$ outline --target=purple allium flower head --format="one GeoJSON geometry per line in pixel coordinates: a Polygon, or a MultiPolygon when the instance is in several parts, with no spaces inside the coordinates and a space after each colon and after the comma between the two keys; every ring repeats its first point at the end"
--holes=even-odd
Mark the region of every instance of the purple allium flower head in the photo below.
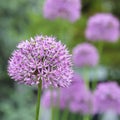
{"type": "Polygon", "coordinates": [[[85,35],[86,33],[86,38],[89,40],[95,41],[98,40],[103,40],[111,42],[114,42],[118,40],[119,38],[120,24],[117,18],[112,15],[113,14],[104,13],[101,13],[97,14],[91,17],[90,18],[88,21],[86,32],[85,35]]]}
{"type": "Polygon", "coordinates": [[[72,22],[73,22],[79,19],[80,15],[80,13],[81,5],[80,0],[46,0],[44,6],[43,10],[44,14],[43,12],[45,18],[52,19],[60,18],[67,19],[72,22]]]}
{"type": "Polygon", "coordinates": [[[12,53],[12,57],[10,58],[8,68],[8,72],[12,79],[15,79],[15,81],[29,85],[32,85],[37,84],[42,80],[43,87],[49,87],[50,85],[56,87],[64,87],[68,86],[71,82],[72,74],[72,70],[71,65],[72,67],[71,60],[71,56],[68,51],[65,45],[62,45],[61,41],[57,42],[56,39],[57,38],[45,36],[37,36],[29,41],[27,40],[22,42],[18,44],[17,49],[12,53]]]}
{"type": "MultiPolygon", "coordinates": [[[[90,90],[88,90],[84,83],[82,78],[79,78],[79,81],[75,82],[72,84],[71,85],[68,89],[69,95],[69,99],[67,99],[67,101],[69,104],[68,103],[68,108],[69,108],[71,112],[75,112],[83,114],[87,114],[91,113],[91,94],[90,90]]],[[[65,90],[64,88],[64,92],[65,94],[65,90]]]]}
{"type": "Polygon", "coordinates": [[[108,111],[111,110],[115,112],[120,114],[120,88],[117,83],[113,82],[110,82],[106,83],[101,83],[96,87],[98,88],[94,91],[93,100],[93,112],[96,113],[103,113],[108,111]]]}
{"type": "Polygon", "coordinates": [[[99,60],[99,55],[97,49],[92,45],[88,43],[84,43],[77,45],[73,50],[73,62],[75,66],[79,67],[90,66],[94,66],[98,64],[99,60]]]}
{"type": "MultiPolygon", "coordinates": [[[[56,91],[53,91],[54,94],[51,94],[55,104],[54,105],[58,106],[58,95],[60,95],[59,98],[59,103],[60,103],[59,107],[62,109],[68,108],[71,112],[76,112],[84,114],[89,113],[90,113],[91,105],[91,95],[90,91],[86,88],[84,82],[79,75],[75,74],[74,74],[71,85],[67,88],[60,88],[59,93],[56,94],[56,91]]],[[[51,96],[50,98],[50,94],[49,90],[43,94],[42,100],[42,104],[46,107],[50,107],[51,105],[50,101],[49,103],[51,96]]]]}

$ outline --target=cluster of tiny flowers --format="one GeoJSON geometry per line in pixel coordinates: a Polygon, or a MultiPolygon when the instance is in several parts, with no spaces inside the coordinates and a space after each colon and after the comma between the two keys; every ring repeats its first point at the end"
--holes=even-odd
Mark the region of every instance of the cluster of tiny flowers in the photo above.
{"type": "Polygon", "coordinates": [[[36,36],[33,40],[32,37],[30,41],[27,40],[22,42],[18,44],[17,49],[12,54],[12,56],[9,61],[8,68],[8,72],[11,77],[11,78],[20,83],[23,83],[29,85],[39,84],[40,80],[41,80],[43,87],[47,87],[51,86],[58,87],[64,87],[69,86],[69,85],[71,82],[72,74],[72,70],[71,66],[72,66],[71,60],[71,56],[68,51],[65,45],[62,45],[60,41],[58,42],[57,43],[56,38],[52,37],[44,36],[36,36]]]}
{"type": "Polygon", "coordinates": [[[45,18],[52,19],[61,18],[69,20],[70,22],[74,22],[79,19],[80,15],[80,11],[81,7],[80,0],[46,0],[44,4],[43,13],[45,18]]]}
{"type": "Polygon", "coordinates": [[[93,100],[93,113],[104,113],[109,111],[113,111],[119,114],[120,114],[120,88],[117,83],[113,82],[109,82],[107,83],[102,83],[98,85],[96,90],[94,91],[93,100]]]}
{"type": "Polygon", "coordinates": [[[79,75],[76,74],[75,73],[72,81],[72,85],[71,83],[70,87],[66,88],[60,88],[59,92],[53,91],[53,94],[50,93],[49,90],[43,94],[42,98],[42,102],[43,106],[48,107],[52,106],[51,105],[51,102],[49,102],[51,98],[53,99],[54,103],[54,105],[58,106],[62,109],[68,108],[71,112],[75,112],[79,113],[84,114],[90,113],[91,101],[91,95],[90,91],[86,88],[84,83],[82,79],[81,79],[79,75]],[[58,98],[58,94],[60,95],[58,98]],[[52,98],[51,96],[52,94],[52,98]],[[58,104],[59,102],[59,106],[58,104]]]}
{"type": "Polygon", "coordinates": [[[97,65],[99,61],[99,55],[97,49],[92,45],[88,43],[84,43],[77,45],[73,50],[73,62],[75,66],[80,67],[88,66],[92,67],[97,65]]]}
{"type": "Polygon", "coordinates": [[[114,42],[118,40],[120,36],[119,37],[120,31],[120,23],[118,19],[111,14],[105,13],[100,13],[98,14],[97,14],[91,17],[90,18],[88,21],[86,32],[85,35],[86,33],[86,38],[89,40],[95,41],[98,40],[103,40],[111,42],[114,42]]]}

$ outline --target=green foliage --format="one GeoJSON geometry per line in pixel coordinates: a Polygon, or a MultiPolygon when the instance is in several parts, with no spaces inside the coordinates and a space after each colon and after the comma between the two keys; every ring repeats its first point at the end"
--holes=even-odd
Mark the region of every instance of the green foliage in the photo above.
{"type": "Polygon", "coordinates": [[[35,111],[34,100],[35,102],[34,97],[34,93],[33,95],[32,89],[26,86],[25,86],[20,85],[16,87],[16,91],[15,91],[11,94],[9,99],[7,99],[4,101],[0,102],[0,110],[3,114],[4,112],[4,116],[0,119],[5,120],[33,120],[35,115],[35,111]]]}

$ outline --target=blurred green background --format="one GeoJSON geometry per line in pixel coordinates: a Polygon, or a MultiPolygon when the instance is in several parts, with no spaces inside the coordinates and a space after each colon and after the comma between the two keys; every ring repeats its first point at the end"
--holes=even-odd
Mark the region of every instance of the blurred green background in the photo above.
{"type": "MultiPolygon", "coordinates": [[[[42,8],[44,0],[34,0],[36,1],[30,0],[1,0],[0,3],[0,120],[32,120],[34,119],[35,111],[34,109],[36,100],[36,90],[34,87],[30,87],[22,85],[17,85],[17,83],[10,79],[8,75],[7,74],[7,63],[12,51],[17,47],[15,47],[21,40],[25,40],[40,34],[46,35],[50,35],[55,36],[60,40],[67,45],[71,52],[72,52],[73,47],[82,42],[85,42],[86,40],[84,33],[86,26],[88,18],[96,13],[101,12],[109,12],[113,13],[116,17],[120,19],[120,0],[83,0],[82,3],[82,15],[80,19],[76,22],[75,23],[71,23],[66,20],[62,20],[62,19],[51,21],[43,18],[42,12],[42,8]]],[[[104,48],[102,56],[102,60],[101,63],[105,66],[109,67],[113,74],[111,74],[108,78],[116,80],[120,80],[120,40],[116,43],[104,43],[104,48]]],[[[97,47],[98,43],[93,43],[97,47]]]]}

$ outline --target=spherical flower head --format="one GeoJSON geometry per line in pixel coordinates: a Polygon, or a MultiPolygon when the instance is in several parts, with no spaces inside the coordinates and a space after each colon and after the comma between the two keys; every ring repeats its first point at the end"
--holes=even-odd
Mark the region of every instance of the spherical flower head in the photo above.
{"type": "Polygon", "coordinates": [[[111,42],[116,42],[119,38],[120,37],[119,34],[120,29],[119,26],[120,28],[120,23],[118,19],[111,14],[105,13],[100,13],[98,14],[97,14],[89,18],[86,31],[86,38],[89,40],[94,41],[99,40],[103,40],[111,42]]]}
{"type": "Polygon", "coordinates": [[[111,110],[115,112],[120,114],[120,87],[116,84],[118,83],[113,82],[109,82],[107,83],[101,83],[96,87],[98,88],[94,91],[93,100],[93,112],[96,113],[102,113],[106,112],[110,110],[111,112],[111,110]]]}
{"type": "Polygon", "coordinates": [[[54,90],[52,94],[50,94],[49,90],[45,92],[44,93],[42,97],[42,105],[46,107],[47,107],[47,108],[52,106],[51,102],[49,102],[52,97],[54,102],[53,106],[54,105],[55,106],[59,106],[61,110],[62,109],[66,109],[66,108],[70,110],[72,112],[82,113],[83,114],[90,113],[91,101],[90,102],[91,98],[91,94],[90,91],[86,88],[84,82],[78,74],[74,74],[71,85],[67,88],[60,88],[59,91],[54,90]]]}
{"type": "MultiPolygon", "coordinates": [[[[74,82],[73,85],[72,83],[68,89],[69,95],[69,99],[67,99],[68,107],[69,108],[71,112],[85,114],[90,114],[91,112],[91,93],[89,89],[88,90],[84,82],[84,80],[80,77],[79,77],[79,81],[78,82],[74,82]]],[[[78,76],[77,74],[76,78],[78,76]]],[[[65,94],[65,91],[64,92],[65,94]]]]}
{"type": "Polygon", "coordinates": [[[43,13],[45,18],[51,19],[52,21],[52,19],[61,18],[69,20],[70,22],[74,22],[79,19],[80,15],[80,13],[81,5],[80,0],[46,0],[44,4],[43,13]]]}
{"type": "Polygon", "coordinates": [[[73,62],[76,67],[82,67],[86,66],[93,67],[97,65],[99,61],[99,55],[97,50],[96,47],[95,47],[92,45],[88,43],[84,43],[77,45],[73,50],[73,62]]]}
{"type": "Polygon", "coordinates": [[[8,72],[11,77],[11,78],[20,83],[23,83],[29,85],[35,85],[40,83],[41,81],[43,87],[47,87],[51,86],[56,87],[68,87],[71,82],[72,74],[72,70],[71,65],[72,67],[71,60],[71,56],[68,51],[65,45],[62,45],[61,41],[57,42],[56,39],[57,38],[45,36],[37,36],[29,41],[27,40],[22,42],[18,44],[17,49],[12,53],[12,57],[10,58],[8,68],[8,72]]]}

